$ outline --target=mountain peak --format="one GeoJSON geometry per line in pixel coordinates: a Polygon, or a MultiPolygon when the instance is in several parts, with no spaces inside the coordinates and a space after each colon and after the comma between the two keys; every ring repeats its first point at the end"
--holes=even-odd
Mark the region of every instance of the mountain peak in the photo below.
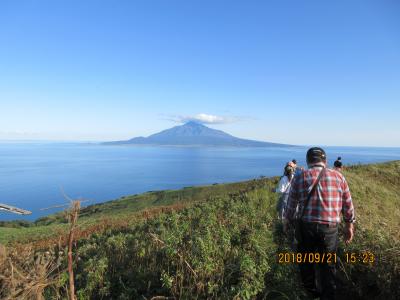
{"type": "Polygon", "coordinates": [[[195,121],[194,121],[189,121],[185,123],[181,126],[194,127],[208,127],[203,124],[195,121]]]}

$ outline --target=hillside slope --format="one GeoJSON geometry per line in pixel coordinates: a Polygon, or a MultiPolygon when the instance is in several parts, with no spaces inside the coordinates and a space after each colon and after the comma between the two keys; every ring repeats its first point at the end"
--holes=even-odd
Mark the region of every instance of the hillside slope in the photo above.
{"type": "MultiPolygon", "coordinates": [[[[229,185],[220,185],[164,192],[150,193],[91,207],[82,219],[93,224],[105,222],[106,214],[115,215],[115,219],[95,228],[79,240],[76,250],[76,284],[78,296],[82,299],[150,299],[156,296],[190,299],[308,299],[299,284],[296,264],[278,264],[277,252],[290,251],[289,245],[284,237],[275,213],[276,197],[270,190],[277,184],[277,178],[270,178],[229,185]],[[146,202],[142,211],[139,204],[128,213],[135,197],[145,197],[135,202],[146,202]],[[148,208],[162,202],[158,208],[148,208]]],[[[341,299],[398,299],[400,295],[399,255],[400,201],[400,161],[388,163],[348,167],[344,173],[349,182],[356,208],[357,220],[356,235],[353,243],[348,248],[341,242],[339,246],[339,255],[342,259],[339,269],[341,299]],[[367,250],[375,255],[375,263],[345,263],[344,253],[360,253],[367,250]]],[[[56,290],[62,297],[66,278],[64,258],[55,254],[65,251],[63,245],[47,238],[40,246],[54,254],[54,260],[61,259],[55,279],[44,292],[49,299],[56,296],[56,290]]],[[[30,228],[4,228],[26,238],[26,233],[37,228],[47,228],[47,233],[63,225],[60,218],[52,216],[30,228]]],[[[16,264],[28,261],[31,246],[15,245],[9,248],[9,258],[16,264]]],[[[0,279],[0,296],[6,297],[10,287],[5,280],[0,279]]],[[[8,270],[3,268],[0,273],[7,274],[8,270]]],[[[35,269],[33,261],[29,268],[35,269]]]]}

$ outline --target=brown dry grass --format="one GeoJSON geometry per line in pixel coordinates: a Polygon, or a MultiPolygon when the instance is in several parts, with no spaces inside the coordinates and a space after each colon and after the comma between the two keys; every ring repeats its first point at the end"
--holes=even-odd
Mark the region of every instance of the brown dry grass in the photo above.
{"type": "MultiPolygon", "coordinates": [[[[105,232],[107,230],[120,230],[124,228],[127,228],[139,222],[149,220],[162,214],[181,210],[188,207],[189,204],[177,203],[170,206],[160,206],[143,210],[139,212],[128,214],[123,217],[116,218],[110,217],[104,217],[100,219],[94,224],[86,226],[80,226],[75,231],[75,241],[88,238],[93,234],[97,234],[105,232]]],[[[13,248],[17,250],[29,246],[36,250],[44,250],[58,246],[60,249],[67,246],[68,238],[67,229],[63,230],[57,230],[52,237],[38,240],[30,241],[26,243],[13,245],[13,248]]]]}

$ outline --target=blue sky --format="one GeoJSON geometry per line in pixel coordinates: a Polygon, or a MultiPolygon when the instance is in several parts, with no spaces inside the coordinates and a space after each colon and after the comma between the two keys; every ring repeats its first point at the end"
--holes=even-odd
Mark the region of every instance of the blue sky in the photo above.
{"type": "Polygon", "coordinates": [[[24,1],[0,1],[0,139],[83,140],[110,140],[150,134],[175,125],[180,121],[199,116],[213,127],[240,137],[294,144],[337,145],[400,146],[400,1],[217,1],[24,1]]]}

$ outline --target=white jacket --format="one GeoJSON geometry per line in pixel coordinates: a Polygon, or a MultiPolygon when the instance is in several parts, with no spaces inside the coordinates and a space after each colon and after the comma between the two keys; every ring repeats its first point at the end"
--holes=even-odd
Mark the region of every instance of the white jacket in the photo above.
{"type": "Polygon", "coordinates": [[[283,176],[280,180],[276,189],[277,194],[278,193],[285,194],[289,194],[291,183],[287,176],[283,176]]]}

